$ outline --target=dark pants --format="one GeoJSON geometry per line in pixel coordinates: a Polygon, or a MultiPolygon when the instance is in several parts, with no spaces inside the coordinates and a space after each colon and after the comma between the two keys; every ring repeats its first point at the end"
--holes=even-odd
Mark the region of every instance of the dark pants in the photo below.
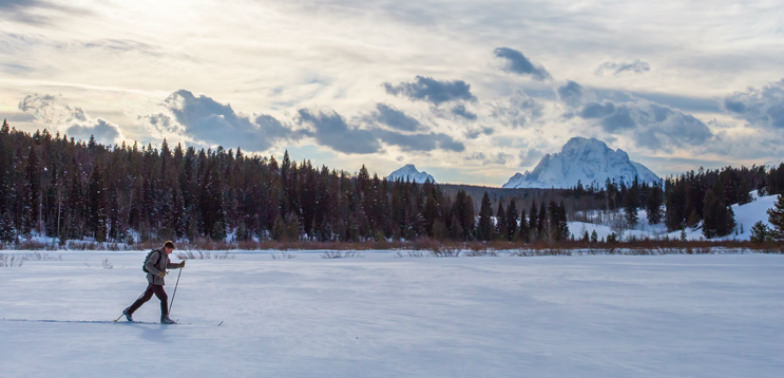
{"type": "Polygon", "coordinates": [[[145,291],[128,309],[128,313],[131,314],[135,312],[141,305],[150,300],[153,294],[160,299],[161,311],[161,317],[168,317],[168,298],[163,286],[159,285],[149,284],[145,291]]]}

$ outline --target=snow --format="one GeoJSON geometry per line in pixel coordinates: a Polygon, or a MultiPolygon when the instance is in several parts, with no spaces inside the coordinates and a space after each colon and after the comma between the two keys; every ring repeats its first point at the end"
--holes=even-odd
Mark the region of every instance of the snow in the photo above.
{"type": "Polygon", "coordinates": [[[660,183],[662,179],[640,163],[630,161],[628,154],[620,149],[613,151],[604,143],[594,138],[589,139],[576,137],[569,140],[563,147],[560,153],[544,155],[533,171],[524,174],[516,173],[502,188],[574,188],[580,181],[584,187],[596,186],[603,189],[607,179],[613,180],[619,184],[623,182],[629,187],[637,176],[640,183],[660,183]]]}
{"type": "Polygon", "coordinates": [[[428,181],[435,183],[434,177],[424,171],[419,172],[413,164],[407,164],[389,174],[386,179],[389,181],[395,181],[399,180],[418,183],[424,183],[428,181]]]}
{"type": "Polygon", "coordinates": [[[751,229],[755,223],[761,221],[771,229],[772,225],[768,220],[769,215],[766,210],[774,208],[778,195],[759,196],[756,190],[750,193],[753,200],[746,204],[740,205],[736,204],[731,206],[734,214],[736,224],[738,231],[737,235],[733,235],[732,238],[736,238],[742,240],[748,240],[751,235],[751,229]]]}
{"type": "MultiPolygon", "coordinates": [[[[702,231],[700,224],[692,228],[687,227],[684,232],[679,230],[668,232],[664,222],[650,226],[647,222],[647,210],[638,208],[638,223],[633,227],[629,227],[625,220],[624,209],[615,210],[607,212],[596,210],[578,213],[579,218],[584,220],[567,222],[572,238],[577,239],[582,239],[586,230],[590,234],[595,230],[599,240],[606,239],[608,235],[614,233],[618,236],[618,240],[641,239],[659,239],[680,240],[684,235],[686,240],[706,240],[702,231]]],[[[756,190],[749,193],[753,201],[742,205],[738,204],[731,205],[736,225],[735,231],[728,235],[711,239],[712,240],[749,240],[751,235],[751,229],[754,224],[760,221],[772,228],[768,220],[767,210],[773,208],[777,200],[777,195],[759,196],[756,190]]],[[[665,209],[661,208],[663,215],[665,209]]]]}
{"type": "MultiPolygon", "coordinates": [[[[370,376],[390,377],[407,376],[560,376],[759,376],[784,376],[784,327],[780,321],[784,310],[784,255],[744,253],[708,255],[519,257],[503,252],[497,257],[413,258],[404,251],[360,251],[353,258],[323,259],[324,252],[279,251],[238,253],[212,252],[209,259],[187,261],[174,300],[172,316],[184,325],[110,323],[146,286],[141,266],[146,251],[132,252],[14,252],[31,258],[21,266],[1,268],[0,325],[0,376],[125,377],[289,376],[293,377],[370,376]]],[[[135,313],[135,319],[154,323],[158,318],[158,301],[154,298],[135,313]]],[[[171,298],[177,272],[172,270],[166,285],[171,298]]]]}

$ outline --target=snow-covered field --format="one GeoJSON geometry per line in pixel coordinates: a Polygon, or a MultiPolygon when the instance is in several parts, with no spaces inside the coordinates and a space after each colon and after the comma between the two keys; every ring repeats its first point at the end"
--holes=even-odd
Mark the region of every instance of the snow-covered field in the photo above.
{"type": "MultiPolygon", "coordinates": [[[[517,257],[502,252],[498,257],[410,257],[407,252],[359,252],[352,258],[325,259],[322,252],[277,252],[231,253],[228,259],[190,260],[182,274],[171,316],[185,324],[170,326],[110,322],[146,288],[141,265],[145,251],[133,252],[57,252],[33,255],[20,266],[0,268],[0,377],[204,377],[225,376],[342,377],[551,376],[567,377],[664,376],[784,376],[784,256],[756,254],[623,256],[517,257]]],[[[137,321],[158,321],[158,301],[154,298],[135,314],[137,321]]],[[[171,298],[177,270],[168,277],[167,290],[171,298]]]]}

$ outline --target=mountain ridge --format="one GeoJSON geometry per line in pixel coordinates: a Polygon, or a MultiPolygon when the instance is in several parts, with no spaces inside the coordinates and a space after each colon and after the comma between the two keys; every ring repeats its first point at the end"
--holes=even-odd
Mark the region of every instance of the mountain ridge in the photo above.
{"type": "Polygon", "coordinates": [[[619,184],[631,185],[636,176],[640,183],[660,183],[662,179],[641,163],[631,161],[627,153],[620,149],[613,150],[600,140],[594,138],[572,137],[562,148],[561,152],[545,155],[532,171],[520,172],[515,173],[502,187],[507,188],[569,188],[577,186],[578,182],[587,187],[593,186],[604,187],[607,178],[619,184]]]}

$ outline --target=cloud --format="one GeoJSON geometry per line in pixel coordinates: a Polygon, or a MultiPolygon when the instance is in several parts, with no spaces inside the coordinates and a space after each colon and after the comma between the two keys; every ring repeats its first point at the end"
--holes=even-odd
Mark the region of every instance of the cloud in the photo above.
{"type": "Polygon", "coordinates": [[[160,113],[156,114],[144,115],[137,116],[137,120],[141,121],[151,126],[160,133],[169,134],[167,133],[180,134],[185,134],[187,129],[175,121],[170,116],[160,113]]]}
{"type": "Polygon", "coordinates": [[[0,10],[4,15],[4,19],[6,20],[30,24],[44,25],[52,23],[52,17],[49,16],[53,13],[61,13],[79,14],[92,13],[86,9],[78,9],[74,7],[57,4],[44,0],[0,0],[0,10]],[[41,10],[44,10],[43,15],[41,10]]]}
{"type": "Polygon", "coordinates": [[[490,105],[492,108],[491,116],[503,124],[518,128],[527,126],[533,121],[541,117],[543,112],[543,105],[522,91],[517,91],[514,95],[504,100],[490,105]]]}
{"type": "Polygon", "coordinates": [[[445,134],[441,133],[424,133],[406,134],[380,129],[375,129],[370,131],[374,136],[378,138],[386,144],[399,146],[404,151],[430,151],[438,149],[460,152],[464,150],[465,146],[460,142],[445,134]]]}
{"type": "Polygon", "coordinates": [[[604,104],[596,103],[587,103],[579,113],[580,117],[588,119],[593,118],[601,118],[609,115],[615,113],[615,106],[609,102],[605,102],[604,104]]]}
{"type": "Polygon", "coordinates": [[[545,80],[551,78],[550,75],[544,67],[537,67],[519,51],[505,47],[499,47],[494,50],[495,56],[506,60],[505,70],[511,72],[523,75],[529,75],[538,80],[545,80]]]}
{"type": "Polygon", "coordinates": [[[79,107],[73,107],[65,103],[61,97],[47,94],[42,95],[36,94],[25,95],[18,105],[19,110],[32,114],[35,119],[49,125],[56,125],[77,122],[82,122],[87,121],[87,117],[83,109],[79,107]]]}
{"type": "Polygon", "coordinates": [[[480,127],[482,128],[473,129],[469,129],[465,134],[467,138],[471,139],[475,139],[484,134],[485,135],[491,135],[493,134],[495,130],[493,128],[489,127],[480,127]]]}
{"type": "Polygon", "coordinates": [[[452,108],[451,113],[456,116],[467,120],[473,121],[477,119],[477,115],[474,113],[467,110],[464,104],[458,104],[452,108]]]}
{"type": "Polygon", "coordinates": [[[596,75],[602,76],[611,75],[616,76],[628,72],[639,74],[650,71],[650,65],[646,62],[637,59],[632,62],[604,62],[595,71],[596,75]]]}
{"type": "Polygon", "coordinates": [[[501,152],[494,154],[486,154],[482,152],[476,152],[471,155],[464,158],[464,160],[469,161],[478,161],[482,163],[482,165],[503,165],[513,158],[513,156],[507,153],[501,152]]]}
{"type": "Polygon", "coordinates": [[[691,115],[637,96],[633,93],[615,91],[587,89],[576,83],[570,87],[568,83],[558,90],[562,101],[571,101],[570,106],[580,109],[575,115],[599,127],[608,134],[603,139],[611,138],[616,135],[628,135],[632,137],[637,145],[654,150],[662,150],[669,151],[676,147],[684,147],[704,144],[714,136],[711,130],[702,121],[691,115]],[[580,97],[572,96],[576,88],[580,88],[580,97]],[[581,102],[575,101],[582,98],[581,102]]]}
{"type": "Polygon", "coordinates": [[[369,119],[386,125],[399,130],[408,131],[414,131],[422,127],[419,121],[407,115],[403,112],[390,106],[380,103],[376,104],[376,111],[372,113],[369,119]]]}
{"type": "Polygon", "coordinates": [[[775,129],[784,129],[784,78],[777,82],[771,83],[760,89],[754,88],[750,88],[744,92],[737,92],[725,98],[723,102],[723,106],[726,112],[743,119],[755,126],[760,126],[775,129]]]}
{"type": "Polygon", "coordinates": [[[611,134],[631,133],[637,145],[654,150],[663,150],[670,151],[674,147],[687,147],[705,144],[713,135],[709,128],[701,121],[695,117],[670,108],[654,104],[646,103],[641,104],[633,103],[612,106],[605,102],[604,109],[614,109],[611,114],[589,119],[596,119],[603,130],[611,134]]]}
{"type": "Polygon", "coordinates": [[[458,101],[462,100],[467,101],[476,101],[476,97],[471,92],[470,85],[461,80],[449,81],[441,81],[428,77],[416,76],[416,82],[402,82],[396,86],[389,83],[384,83],[383,85],[387,93],[395,95],[401,95],[413,100],[427,101],[437,106],[445,102],[458,101]]]}
{"type": "Polygon", "coordinates": [[[95,124],[89,125],[85,125],[75,124],[66,129],[66,135],[72,137],[86,141],[90,139],[92,135],[97,143],[107,145],[111,145],[117,141],[120,136],[119,128],[101,119],[97,119],[95,124]]]}
{"type": "Polygon", "coordinates": [[[582,101],[583,95],[583,91],[582,86],[575,82],[570,80],[564,85],[558,88],[557,92],[562,102],[563,102],[572,107],[578,106],[582,101]]]}
{"type": "Polygon", "coordinates": [[[19,109],[31,116],[35,122],[41,123],[47,128],[64,131],[66,135],[86,141],[93,135],[97,143],[110,145],[119,141],[122,137],[119,127],[102,119],[90,117],[82,108],[69,105],[60,97],[46,94],[42,95],[32,94],[24,97],[18,105],[19,109]]]}
{"type": "Polygon", "coordinates": [[[298,139],[309,134],[304,130],[294,130],[268,115],[259,115],[253,120],[246,116],[237,114],[229,104],[224,105],[205,95],[195,96],[190,91],[182,89],[172,93],[163,103],[182,127],[181,130],[163,115],[153,115],[148,118],[154,126],[159,126],[166,130],[175,132],[180,131],[196,140],[228,147],[238,146],[250,151],[266,151],[276,140],[293,139],[298,139]]]}
{"type": "Polygon", "coordinates": [[[378,152],[382,148],[376,137],[371,132],[354,127],[349,127],[343,117],[335,112],[325,114],[320,112],[315,114],[306,109],[300,109],[298,119],[300,123],[304,123],[312,125],[315,129],[314,136],[319,143],[330,147],[337,151],[347,153],[366,154],[378,152]]]}
{"type": "Polygon", "coordinates": [[[629,108],[625,106],[620,106],[611,113],[601,120],[600,122],[604,130],[611,133],[616,133],[621,130],[633,129],[636,125],[636,122],[632,118],[629,108]]]}
{"type": "Polygon", "coordinates": [[[544,154],[539,150],[535,148],[531,148],[520,152],[519,155],[520,162],[519,167],[528,167],[532,166],[539,161],[539,160],[544,154]]]}

